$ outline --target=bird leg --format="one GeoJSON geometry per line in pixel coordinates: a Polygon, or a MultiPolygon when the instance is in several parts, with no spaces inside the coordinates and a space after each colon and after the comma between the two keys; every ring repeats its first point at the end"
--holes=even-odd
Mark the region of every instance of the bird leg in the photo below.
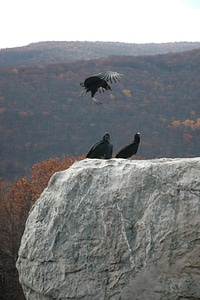
{"type": "Polygon", "coordinates": [[[99,87],[98,90],[99,93],[104,92],[107,90],[103,87],[99,87]]]}
{"type": "Polygon", "coordinates": [[[80,93],[79,97],[81,97],[85,95],[86,91],[85,89],[80,93]]]}
{"type": "Polygon", "coordinates": [[[101,102],[93,97],[91,98],[95,103],[95,104],[99,105],[103,104],[101,102]]]}

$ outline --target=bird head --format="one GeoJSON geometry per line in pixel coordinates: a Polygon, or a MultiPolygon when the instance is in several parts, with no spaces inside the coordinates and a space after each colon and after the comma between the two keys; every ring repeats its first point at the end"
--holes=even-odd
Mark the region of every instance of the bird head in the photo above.
{"type": "Polygon", "coordinates": [[[105,141],[109,141],[110,139],[110,134],[107,132],[106,132],[103,137],[104,142],[105,141]]]}
{"type": "Polygon", "coordinates": [[[134,142],[138,144],[140,143],[140,133],[139,132],[135,134],[134,138],[134,142]]]}

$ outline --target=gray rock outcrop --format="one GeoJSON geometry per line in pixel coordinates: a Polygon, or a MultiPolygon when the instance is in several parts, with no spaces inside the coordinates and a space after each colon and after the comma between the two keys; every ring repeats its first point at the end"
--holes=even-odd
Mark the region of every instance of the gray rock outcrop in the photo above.
{"type": "Polygon", "coordinates": [[[200,158],[179,159],[129,160],[117,159],[105,160],[87,159],[74,163],[69,169],[54,174],[50,180],[48,186],[41,195],[31,210],[21,242],[17,264],[20,282],[27,300],[50,300],[54,299],[65,300],[69,299],[100,300],[173,300],[200,299],[200,158]]]}

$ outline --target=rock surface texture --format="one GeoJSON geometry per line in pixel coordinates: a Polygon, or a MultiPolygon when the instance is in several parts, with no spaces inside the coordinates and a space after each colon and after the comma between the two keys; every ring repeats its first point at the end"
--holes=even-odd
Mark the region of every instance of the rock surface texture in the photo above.
{"type": "Polygon", "coordinates": [[[32,300],[74,299],[95,300],[189,300],[200,299],[200,158],[132,160],[114,159],[109,160],[87,159],[74,163],[69,169],[54,174],[49,182],[48,186],[44,191],[31,210],[22,239],[17,264],[20,281],[27,299],[32,300]]]}

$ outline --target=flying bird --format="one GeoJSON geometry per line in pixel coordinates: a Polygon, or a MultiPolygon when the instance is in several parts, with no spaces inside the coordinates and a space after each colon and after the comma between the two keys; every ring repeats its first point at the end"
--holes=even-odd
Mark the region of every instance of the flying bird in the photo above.
{"type": "Polygon", "coordinates": [[[118,152],[115,157],[118,158],[129,158],[133,155],[136,154],[139,146],[140,140],[140,133],[136,133],[134,137],[134,140],[130,143],[122,147],[118,152]]]}
{"type": "Polygon", "coordinates": [[[91,158],[106,159],[110,159],[112,156],[113,150],[113,146],[110,142],[110,134],[106,132],[103,137],[103,139],[98,142],[91,148],[86,156],[86,158],[91,158]]]}
{"type": "Polygon", "coordinates": [[[123,74],[111,71],[105,71],[107,72],[102,72],[92,76],[85,79],[84,83],[80,83],[81,86],[85,88],[84,89],[80,95],[81,97],[86,93],[90,91],[92,100],[97,104],[101,104],[101,102],[94,98],[94,96],[96,93],[97,92],[104,92],[110,90],[111,90],[111,88],[110,84],[111,84],[114,82],[120,81],[120,78],[123,74]]]}

